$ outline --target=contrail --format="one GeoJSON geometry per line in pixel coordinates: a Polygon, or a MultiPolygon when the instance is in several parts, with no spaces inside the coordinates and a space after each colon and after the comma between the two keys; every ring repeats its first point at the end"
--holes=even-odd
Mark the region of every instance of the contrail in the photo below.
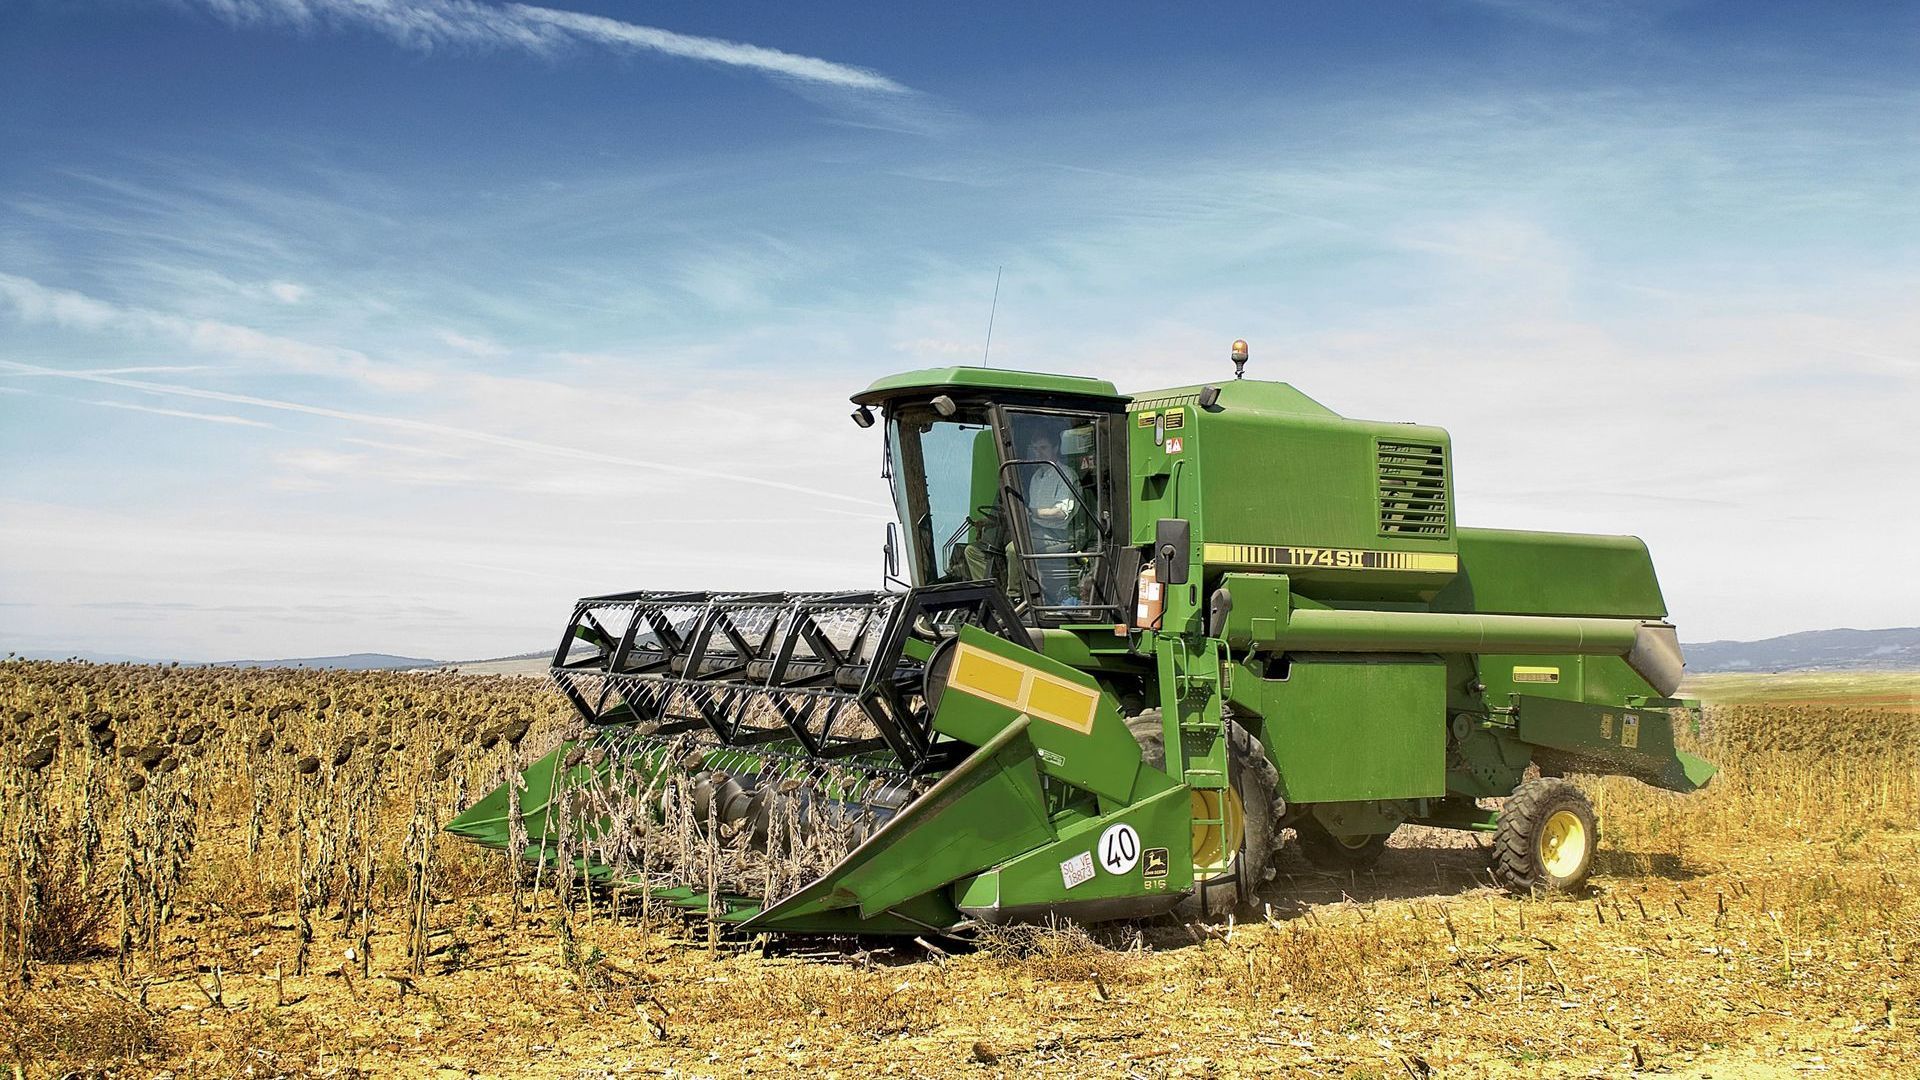
{"type": "Polygon", "coordinates": [[[856,496],[760,477],[616,455],[417,420],[348,411],[300,403],[211,390],[51,368],[0,359],[0,368],[34,376],[66,378],[159,394],[285,411],[337,420],[487,444],[564,459],[619,465],[678,475],[753,485],[866,506],[885,507],[883,503],[856,496]]]}
{"type": "Polygon", "coordinates": [[[451,46],[512,49],[544,55],[569,44],[588,44],[623,52],[651,53],[750,70],[801,83],[888,94],[911,94],[911,89],[877,72],[846,64],[723,39],[690,35],[586,13],[515,3],[496,4],[470,0],[186,0],[232,23],[270,23],[304,28],[315,26],[368,28],[403,46],[423,50],[451,46]]]}
{"type": "MultiPolygon", "coordinates": [[[[84,404],[222,424],[266,428],[273,426],[262,421],[230,415],[201,413],[128,403],[99,400],[84,400],[84,404]]],[[[66,399],[78,401],[83,399],[66,399]]]]}

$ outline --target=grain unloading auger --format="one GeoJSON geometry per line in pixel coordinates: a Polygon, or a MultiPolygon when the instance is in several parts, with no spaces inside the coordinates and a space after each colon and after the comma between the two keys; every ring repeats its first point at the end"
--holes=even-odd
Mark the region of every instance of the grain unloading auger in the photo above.
{"type": "Polygon", "coordinates": [[[580,714],[586,731],[456,818],[451,831],[752,929],[804,932],[950,932],[972,921],[1206,917],[1252,902],[1288,829],[1314,863],[1344,870],[1372,865],[1401,824],[1491,832],[1495,874],[1515,889],[1576,889],[1589,873],[1599,822],[1568,772],[1623,774],[1682,793],[1708,782],[1714,768],[1673,744],[1681,656],[1645,546],[1634,538],[1465,528],[1455,525],[1448,435],[1437,428],[1344,419],[1284,384],[1244,380],[1235,379],[1126,397],[1097,379],[960,367],[890,376],[855,397],[861,427],[884,419],[888,468],[902,529],[888,536],[889,571],[904,557],[912,584],[903,591],[787,594],[635,592],[580,600],[553,662],[552,677],[580,714]]]}

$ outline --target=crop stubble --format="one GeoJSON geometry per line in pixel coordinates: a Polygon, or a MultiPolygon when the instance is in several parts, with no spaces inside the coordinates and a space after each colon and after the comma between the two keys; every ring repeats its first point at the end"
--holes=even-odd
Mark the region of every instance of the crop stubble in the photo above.
{"type": "Polygon", "coordinates": [[[13,661],[0,666],[0,837],[11,863],[0,884],[0,953],[9,989],[0,1008],[1,1049],[30,1076],[106,1067],[126,1073],[535,1075],[811,1073],[1486,1075],[1839,1071],[1909,1073],[1920,1067],[1920,929],[1920,724],[1910,683],[1871,682],[1863,704],[1823,683],[1816,704],[1768,704],[1742,683],[1740,703],[1711,706],[1698,746],[1725,770],[1706,792],[1678,798],[1617,779],[1584,779],[1601,811],[1604,842],[1592,891],[1578,898],[1520,899],[1487,887],[1483,851],[1403,835],[1375,873],[1326,875],[1287,855],[1262,919],[1226,927],[1031,928],[992,932],[975,952],[914,943],[712,943],[704,930],[644,909],[641,895],[578,891],[545,866],[519,867],[439,833],[448,816],[567,734],[569,717],[542,683],[516,678],[135,667],[13,661]]]}

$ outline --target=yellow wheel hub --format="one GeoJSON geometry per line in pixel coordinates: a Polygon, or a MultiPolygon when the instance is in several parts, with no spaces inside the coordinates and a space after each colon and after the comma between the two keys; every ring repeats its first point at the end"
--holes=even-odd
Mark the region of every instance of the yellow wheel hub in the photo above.
{"type": "Polygon", "coordinates": [[[1244,836],[1244,808],[1238,792],[1230,788],[1224,791],[1215,789],[1195,789],[1190,792],[1192,825],[1191,838],[1195,880],[1203,880],[1231,872],[1244,836]]]}
{"type": "Polygon", "coordinates": [[[1372,835],[1366,834],[1346,835],[1334,834],[1333,839],[1340,845],[1348,849],[1357,851],[1366,848],[1372,839],[1372,835]]]}
{"type": "Polygon", "coordinates": [[[1537,846],[1539,863],[1546,872],[1556,878],[1567,879],[1576,875],[1588,855],[1589,833],[1580,817],[1570,810],[1559,810],[1550,815],[1540,831],[1537,846]]]}

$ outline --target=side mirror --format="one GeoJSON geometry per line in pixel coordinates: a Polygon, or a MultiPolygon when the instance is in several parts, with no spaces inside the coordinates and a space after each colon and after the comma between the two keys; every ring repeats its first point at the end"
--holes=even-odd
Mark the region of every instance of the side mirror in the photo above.
{"type": "Polygon", "coordinates": [[[1191,528],[1188,519],[1164,518],[1157,521],[1154,551],[1155,574],[1158,581],[1165,585],[1180,585],[1188,583],[1191,548],[1191,528]]]}
{"type": "Polygon", "coordinates": [[[883,549],[883,569],[886,576],[893,580],[899,580],[899,560],[896,522],[889,521],[886,525],[885,538],[883,549]]]}

